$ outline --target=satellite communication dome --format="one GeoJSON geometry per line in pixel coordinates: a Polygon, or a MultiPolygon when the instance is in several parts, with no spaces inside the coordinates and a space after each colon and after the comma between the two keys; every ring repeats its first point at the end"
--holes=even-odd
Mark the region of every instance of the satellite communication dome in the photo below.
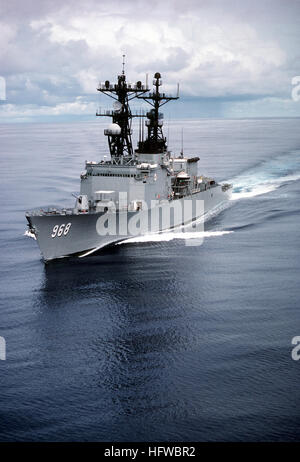
{"type": "Polygon", "coordinates": [[[118,124],[114,123],[113,123],[109,125],[107,129],[107,132],[109,132],[109,134],[114,135],[120,135],[121,133],[121,128],[118,124]]]}
{"type": "Polygon", "coordinates": [[[177,174],[177,178],[182,179],[188,179],[191,177],[184,171],[182,171],[177,174]]]}
{"type": "Polygon", "coordinates": [[[122,108],[122,106],[121,102],[117,101],[116,100],[113,104],[113,108],[115,112],[120,112],[122,108]]]}

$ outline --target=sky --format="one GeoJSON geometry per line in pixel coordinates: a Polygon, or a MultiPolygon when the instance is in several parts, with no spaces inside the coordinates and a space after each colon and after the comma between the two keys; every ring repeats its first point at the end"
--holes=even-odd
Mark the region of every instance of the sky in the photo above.
{"type": "Polygon", "coordinates": [[[295,77],[300,76],[300,0],[79,0],[0,0],[0,123],[17,122],[75,120],[94,118],[98,106],[109,107],[110,102],[104,100],[96,90],[98,83],[106,80],[115,81],[122,68],[122,55],[125,54],[125,68],[128,82],[144,81],[148,72],[150,82],[155,71],[161,73],[165,92],[176,93],[177,81],[180,85],[181,101],[168,109],[174,117],[281,117],[300,116],[300,98],[291,97],[298,94],[295,77]]]}

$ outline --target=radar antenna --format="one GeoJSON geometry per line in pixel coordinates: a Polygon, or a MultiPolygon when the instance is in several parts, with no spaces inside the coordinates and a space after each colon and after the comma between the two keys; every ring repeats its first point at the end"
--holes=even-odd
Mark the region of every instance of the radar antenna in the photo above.
{"type": "Polygon", "coordinates": [[[177,97],[167,96],[159,91],[159,88],[162,84],[160,72],[156,72],[154,76],[153,84],[155,88],[148,96],[138,95],[137,97],[144,100],[153,107],[146,115],[147,116],[146,125],[148,129],[148,135],[146,140],[139,143],[138,153],[160,153],[166,150],[167,148],[166,138],[164,137],[162,128],[163,124],[163,114],[159,111],[160,107],[172,100],[176,100],[180,97],[177,91],[177,97]]]}
{"type": "Polygon", "coordinates": [[[117,164],[130,163],[134,161],[134,153],[132,145],[131,129],[133,117],[145,117],[145,115],[139,114],[132,114],[129,104],[129,101],[140,96],[149,91],[147,87],[139,81],[132,85],[126,82],[125,67],[125,55],[123,55],[123,66],[121,75],[119,75],[117,84],[111,84],[107,79],[104,84],[99,84],[98,91],[114,99],[113,110],[100,112],[101,110],[97,111],[96,116],[112,117],[112,124],[103,133],[108,136],[109,146],[112,162],[117,164]]]}
{"type": "Polygon", "coordinates": [[[123,56],[122,69],[122,75],[125,75],[125,54],[121,55],[123,56]]]}

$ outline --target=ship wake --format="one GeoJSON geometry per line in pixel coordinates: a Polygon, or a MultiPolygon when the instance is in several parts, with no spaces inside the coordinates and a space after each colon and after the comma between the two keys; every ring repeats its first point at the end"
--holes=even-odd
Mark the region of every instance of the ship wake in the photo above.
{"type": "Polygon", "coordinates": [[[280,155],[271,159],[265,161],[249,169],[243,173],[226,181],[229,183],[233,184],[233,188],[231,200],[237,200],[245,198],[249,198],[265,194],[273,191],[290,182],[300,180],[300,150],[296,150],[285,154],[280,155]]]}
{"type": "Polygon", "coordinates": [[[29,237],[35,240],[36,240],[36,237],[34,233],[33,233],[29,230],[25,230],[24,235],[25,236],[29,237]]]}
{"type": "Polygon", "coordinates": [[[127,239],[126,241],[121,242],[116,245],[119,245],[137,243],[164,242],[167,242],[178,239],[181,240],[201,239],[211,237],[219,237],[228,234],[233,233],[233,231],[197,231],[193,232],[163,232],[159,234],[150,234],[127,239]]]}
{"type": "Polygon", "coordinates": [[[228,203],[223,203],[206,213],[191,224],[184,225],[174,230],[168,230],[157,233],[151,233],[130,238],[116,244],[117,245],[129,244],[136,243],[167,242],[175,240],[182,240],[186,241],[197,240],[201,243],[204,238],[217,237],[233,233],[235,231],[229,230],[216,230],[204,231],[204,223],[212,219],[228,207],[228,203]]]}

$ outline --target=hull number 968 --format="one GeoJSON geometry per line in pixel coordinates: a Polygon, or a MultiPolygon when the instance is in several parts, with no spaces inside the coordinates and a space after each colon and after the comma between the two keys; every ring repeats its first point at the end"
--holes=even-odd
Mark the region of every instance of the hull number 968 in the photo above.
{"type": "Polygon", "coordinates": [[[61,237],[63,235],[67,235],[71,227],[71,223],[66,223],[68,224],[55,225],[53,228],[51,236],[53,238],[57,237],[61,237]]]}

